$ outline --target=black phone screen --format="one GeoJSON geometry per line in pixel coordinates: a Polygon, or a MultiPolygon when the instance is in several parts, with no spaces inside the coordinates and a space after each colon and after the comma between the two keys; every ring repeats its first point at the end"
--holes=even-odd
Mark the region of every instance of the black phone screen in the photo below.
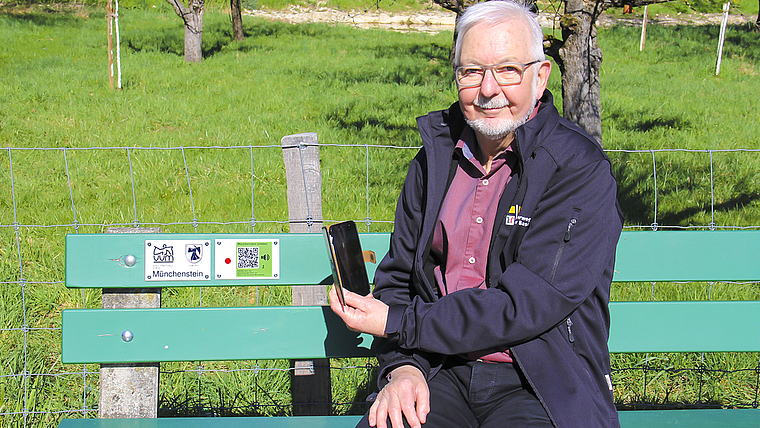
{"type": "Polygon", "coordinates": [[[334,224],[328,227],[328,231],[333,246],[335,258],[335,262],[339,277],[337,282],[344,288],[366,297],[370,292],[370,288],[366,268],[359,238],[355,223],[352,221],[348,221],[334,224]]]}

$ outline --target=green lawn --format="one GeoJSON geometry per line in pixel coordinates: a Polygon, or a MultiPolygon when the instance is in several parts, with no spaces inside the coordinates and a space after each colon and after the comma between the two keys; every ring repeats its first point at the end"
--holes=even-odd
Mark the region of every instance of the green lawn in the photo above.
{"type": "MultiPolygon", "coordinates": [[[[146,10],[123,6],[120,15],[123,91],[108,89],[104,11],[90,8],[61,12],[0,7],[0,355],[0,426],[51,426],[64,413],[97,405],[97,376],[59,362],[60,311],[66,308],[99,306],[99,291],[69,291],[62,285],[65,233],[100,232],[110,224],[159,224],[166,232],[250,232],[254,216],[256,232],[286,231],[287,210],[280,140],[285,135],[310,131],[319,134],[321,159],[325,219],[372,219],[371,231],[389,231],[397,194],[418,140],[414,117],[448,106],[456,97],[448,64],[451,34],[406,34],[315,24],[293,25],[246,18],[246,41],[231,42],[229,17],[213,10],[206,13],[203,64],[183,63],[181,22],[164,2],[146,10]]],[[[755,88],[760,84],[760,38],[746,27],[729,27],[720,76],[714,77],[717,27],[649,27],[646,50],[639,53],[639,28],[600,29],[599,41],[605,56],[601,74],[604,141],[620,183],[620,199],[630,227],[651,225],[687,227],[747,227],[760,225],[760,112],[755,88]]],[[[203,368],[246,368],[242,371],[197,374],[198,363],[165,365],[161,400],[167,414],[274,414],[290,412],[285,362],[204,363],[203,368]]],[[[728,370],[757,367],[758,355],[614,355],[616,368],[650,366],[647,397],[642,393],[643,370],[616,372],[617,398],[622,403],[709,400],[722,403],[744,403],[757,393],[756,372],[709,373],[708,394],[699,396],[705,372],[672,372],[664,369],[705,365],[728,370]]],[[[758,284],[614,284],[614,299],[759,299],[758,284]]],[[[222,290],[168,289],[164,294],[165,305],[264,305],[288,303],[287,289],[242,287],[222,290]]],[[[363,368],[332,371],[337,411],[362,411],[351,402],[363,400],[373,375],[363,368]]],[[[332,361],[335,367],[365,366],[366,361],[332,361]]],[[[560,98],[557,68],[549,87],[560,98]]]]}

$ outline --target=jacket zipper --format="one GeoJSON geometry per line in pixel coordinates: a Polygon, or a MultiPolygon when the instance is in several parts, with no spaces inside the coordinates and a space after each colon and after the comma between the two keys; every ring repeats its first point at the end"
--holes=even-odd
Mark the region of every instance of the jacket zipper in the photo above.
{"type": "Polygon", "coordinates": [[[577,209],[575,209],[571,218],[567,226],[561,243],[556,255],[552,269],[549,283],[553,284],[555,279],[556,272],[561,259],[562,254],[564,250],[565,244],[570,241],[571,237],[571,231],[573,227],[577,224],[577,217],[580,211],[577,209]]]}
{"type": "Polygon", "coordinates": [[[577,219],[573,216],[568,224],[566,231],[564,235],[563,240],[564,242],[568,242],[570,240],[572,227],[577,223],[577,219]]]}
{"type": "Polygon", "coordinates": [[[572,329],[573,323],[570,317],[566,318],[566,323],[568,335],[568,339],[571,344],[573,348],[574,351],[575,349],[575,338],[572,329]]]}

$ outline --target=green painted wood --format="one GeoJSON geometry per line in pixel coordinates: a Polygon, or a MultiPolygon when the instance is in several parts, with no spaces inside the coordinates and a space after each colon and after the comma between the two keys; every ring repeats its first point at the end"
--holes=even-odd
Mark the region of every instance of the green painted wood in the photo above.
{"type": "Polygon", "coordinates": [[[610,352],[628,353],[633,352],[749,352],[760,351],[760,301],[681,301],[677,302],[614,302],[610,303],[611,323],[609,343],[610,352]]]}
{"type": "Polygon", "coordinates": [[[236,417],[210,418],[168,418],[146,419],[63,419],[58,428],[354,428],[362,416],[294,416],[292,417],[236,417]]]}
{"type": "MultiPolygon", "coordinates": [[[[331,273],[321,234],[149,234],[72,234],[66,236],[66,286],[74,288],[100,288],[178,286],[284,285],[310,285],[331,280],[331,273]],[[144,246],[145,240],[238,239],[244,240],[267,239],[281,239],[281,279],[218,280],[212,277],[209,281],[145,281],[144,246]],[[118,261],[130,253],[137,258],[137,264],[131,268],[118,261]]],[[[671,231],[623,232],[617,248],[614,282],[653,281],[744,281],[760,279],[760,230],[734,230],[730,231],[671,231]]],[[[389,234],[361,234],[363,248],[375,251],[379,260],[388,252],[389,234]]],[[[369,278],[373,278],[376,265],[367,264],[369,278]]]]}
{"type": "Polygon", "coordinates": [[[350,332],[329,307],[315,306],[294,307],[121,309],[63,310],[62,361],[66,363],[116,363],[266,359],[302,359],[373,356],[371,349],[372,336],[350,332]],[[126,330],[132,333],[132,340],[126,343],[121,337],[126,330]]]}
{"type": "MultiPolygon", "coordinates": [[[[59,428],[239,428],[321,428],[353,428],[361,417],[357,416],[311,417],[256,417],[194,418],[125,419],[66,419],[61,421],[59,428]]],[[[668,428],[673,427],[696,428],[757,428],[760,424],[760,409],[702,409],[700,410],[664,410],[626,411],[618,412],[622,428],[668,428]]]]}
{"type": "MultiPolygon", "coordinates": [[[[308,306],[299,307],[120,309],[63,310],[62,359],[63,363],[106,363],[227,360],[372,356],[370,336],[350,332],[328,307],[308,306]],[[122,340],[122,333],[126,331],[133,333],[133,338],[129,343],[122,340]]],[[[760,301],[713,301],[709,302],[614,302],[610,303],[611,327],[609,346],[611,352],[760,352],[760,335],[756,332],[760,321],[760,301]]]]}
{"type": "Polygon", "coordinates": [[[655,281],[748,281],[760,279],[760,230],[733,230],[729,231],[671,231],[623,232],[617,246],[614,282],[655,281]]]}
{"type": "MultiPolygon", "coordinates": [[[[298,234],[70,234],[66,236],[66,286],[72,288],[126,288],[267,285],[297,285],[332,284],[332,273],[323,236],[319,234],[298,234]],[[212,274],[210,280],[164,281],[145,281],[145,242],[168,240],[198,240],[235,239],[249,241],[264,239],[280,239],[280,279],[215,279],[213,262],[211,266],[212,274]],[[126,255],[135,256],[137,263],[133,266],[126,266],[123,261],[126,255]]],[[[385,233],[360,234],[362,249],[375,251],[378,263],[388,251],[390,234],[385,233]]],[[[370,282],[374,276],[376,264],[366,263],[370,282]]],[[[215,258],[215,245],[210,245],[211,253],[205,256],[215,258]]]]}
{"type": "Polygon", "coordinates": [[[694,428],[755,428],[760,427],[760,410],[756,409],[701,409],[697,410],[657,410],[635,411],[623,411],[619,412],[620,423],[622,428],[669,428],[673,427],[694,428]]]}

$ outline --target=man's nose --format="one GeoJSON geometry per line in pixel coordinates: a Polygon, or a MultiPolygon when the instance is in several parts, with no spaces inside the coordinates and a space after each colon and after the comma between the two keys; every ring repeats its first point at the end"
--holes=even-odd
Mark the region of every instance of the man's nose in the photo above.
{"type": "Polygon", "coordinates": [[[485,72],[480,88],[480,95],[484,98],[491,98],[497,95],[501,92],[501,88],[495,78],[493,68],[485,72]]]}

